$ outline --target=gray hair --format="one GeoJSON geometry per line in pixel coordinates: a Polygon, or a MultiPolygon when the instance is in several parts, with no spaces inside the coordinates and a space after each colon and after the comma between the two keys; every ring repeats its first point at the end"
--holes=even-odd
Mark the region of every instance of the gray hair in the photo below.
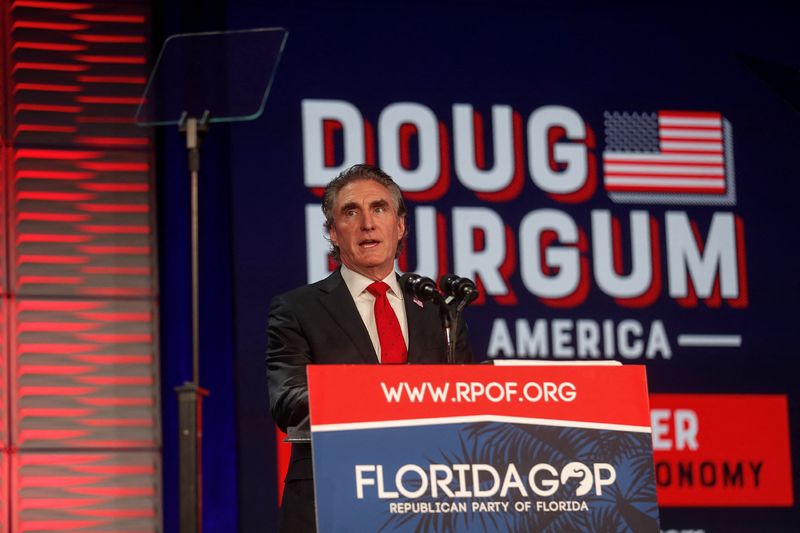
{"type": "MultiPolygon", "coordinates": [[[[353,182],[361,180],[370,180],[379,183],[388,189],[393,199],[398,217],[405,218],[407,211],[400,188],[392,178],[378,167],[365,164],[356,164],[344,170],[335,178],[329,182],[324,191],[321,208],[325,217],[324,227],[329,233],[334,223],[334,207],[337,195],[342,188],[353,182]]],[[[339,248],[331,242],[330,254],[336,262],[341,262],[339,248]]],[[[401,253],[407,232],[406,228],[406,233],[402,235],[396,250],[396,258],[401,253]]]]}

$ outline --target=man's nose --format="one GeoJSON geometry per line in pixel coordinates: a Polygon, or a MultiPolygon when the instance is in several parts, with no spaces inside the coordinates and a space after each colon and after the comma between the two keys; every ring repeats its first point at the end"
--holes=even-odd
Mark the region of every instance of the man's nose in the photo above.
{"type": "Polygon", "coordinates": [[[374,218],[372,213],[368,211],[365,211],[362,218],[362,229],[366,230],[374,228],[374,218]]]}

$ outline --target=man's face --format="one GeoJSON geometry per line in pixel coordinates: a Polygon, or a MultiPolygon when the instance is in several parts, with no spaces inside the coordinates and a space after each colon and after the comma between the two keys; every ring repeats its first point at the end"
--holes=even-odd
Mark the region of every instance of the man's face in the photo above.
{"type": "Polygon", "coordinates": [[[333,224],[329,232],[332,243],[339,247],[341,262],[352,270],[375,280],[383,279],[392,271],[398,243],[405,231],[405,219],[397,215],[396,208],[390,191],[380,183],[367,179],[361,179],[349,183],[338,192],[333,209],[333,224]]]}

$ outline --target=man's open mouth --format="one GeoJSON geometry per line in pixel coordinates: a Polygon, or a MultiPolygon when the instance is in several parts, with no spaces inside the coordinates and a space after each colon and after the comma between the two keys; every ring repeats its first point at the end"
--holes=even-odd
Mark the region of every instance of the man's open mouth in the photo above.
{"type": "Polygon", "coordinates": [[[368,239],[360,242],[359,245],[360,246],[364,248],[372,248],[380,244],[380,241],[376,240],[368,239]]]}

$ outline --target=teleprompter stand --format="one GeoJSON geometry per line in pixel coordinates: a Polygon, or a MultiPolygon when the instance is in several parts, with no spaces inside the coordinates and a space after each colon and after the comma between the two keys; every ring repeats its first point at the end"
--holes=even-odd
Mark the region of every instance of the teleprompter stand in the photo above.
{"type": "Polygon", "coordinates": [[[142,126],[177,126],[186,139],[189,172],[191,239],[192,379],[175,388],[179,406],[180,533],[194,533],[202,531],[202,401],[210,392],[200,386],[200,341],[199,198],[200,145],[211,124],[254,120],[262,114],[287,37],[287,31],[281,28],[260,28],[260,29],[173,35],[165,41],[142,98],[142,103],[136,113],[136,123],[142,126]]]}

